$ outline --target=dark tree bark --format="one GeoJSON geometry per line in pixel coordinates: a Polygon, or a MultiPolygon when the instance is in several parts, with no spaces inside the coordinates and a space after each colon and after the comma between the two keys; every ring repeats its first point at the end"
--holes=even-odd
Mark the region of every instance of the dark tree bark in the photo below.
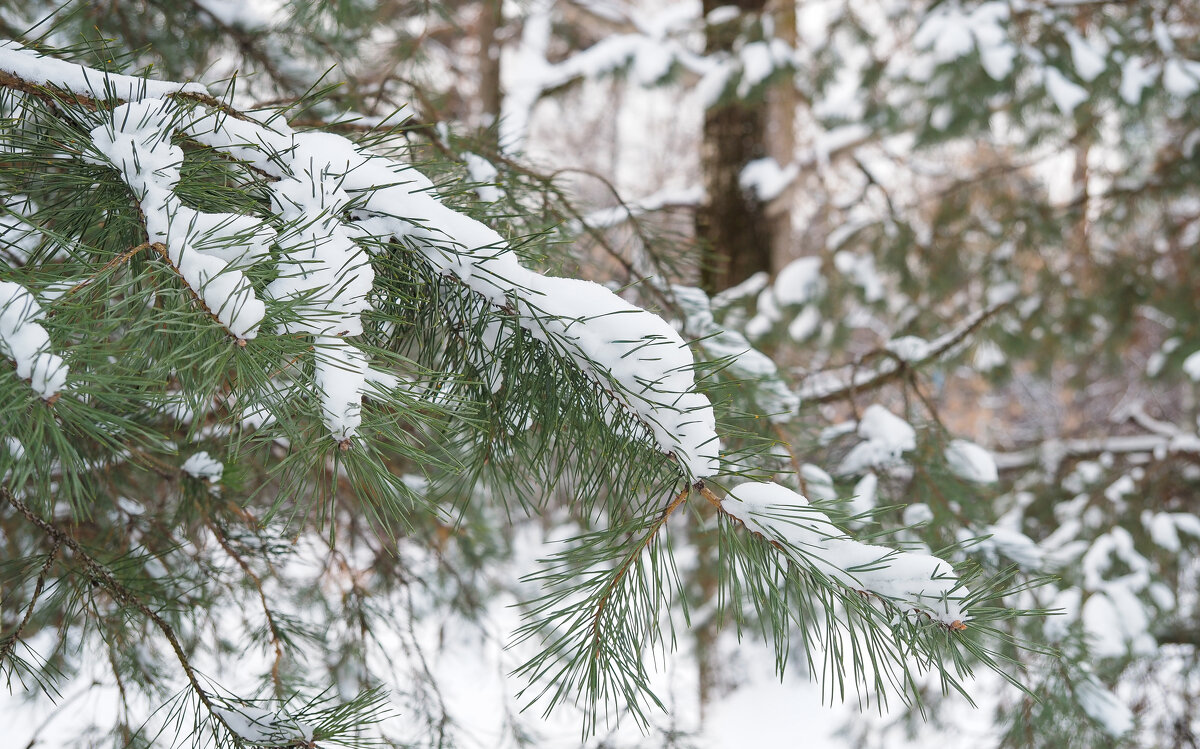
{"type": "MultiPolygon", "coordinates": [[[[764,96],[753,100],[722,102],[705,112],[701,158],[707,198],[696,213],[695,233],[700,249],[700,286],[711,295],[730,287],[761,271],[772,271],[772,227],[764,204],[753,194],[742,189],[739,178],[747,162],[767,156],[768,103],[764,96]]],[[[695,623],[701,720],[724,687],[717,651],[718,624],[710,618],[695,623]]],[[[762,15],[766,10],[766,0],[734,0],[741,13],[730,22],[706,25],[706,53],[731,51],[742,32],[742,22],[762,15]]],[[[715,532],[702,533],[695,539],[701,562],[696,581],[701,601],[715,601],[719,585],[716,559],[720,556],[715,532]]],[[[728,0],[702,0],[705,17],[716,8],[729,5],[728,0]]]]}
{"type": "Polygon", "coordinates": [[[500,116],[502,97],[500,77],[500,47],[497,37],[497,32],[502,23],[502,0],[482,0],[480,10],[477,34],[479,42],[479,97],[482,113],[488,125],[493,125],[500,116]]]}
{"type": "MultiPolygon", "coordinates": [[[[711,294],[739,283],[757,271],[771,271],[771,233],[764,205],[752,194],[742,189],[739,183],[740,172],[748,162],[766,156],[767,103],[763,97],[750,101],[732,101],[711,107],[705,115],[701,158],[707,196],[696,217],[696,235],[701,247],[701,286],[711,294]]],[[[765,0],[739,0],[735,3],[743,12],[739,17],[725,23],[706,25],[706,53],[731,51],[741,31],[741,22],[748,16],[761,15],[766,7],[765,0]]],[[[724,0],[704,0],[703,7],[706,15],[718,7],[730,5],[724,0]]]]}

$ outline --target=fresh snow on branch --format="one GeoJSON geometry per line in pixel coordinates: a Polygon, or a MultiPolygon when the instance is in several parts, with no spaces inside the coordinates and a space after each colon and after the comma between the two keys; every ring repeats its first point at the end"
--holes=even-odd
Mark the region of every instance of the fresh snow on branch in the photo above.
{"type": "Polygon", "coordinates": [[[198,84],[156,81],[138,77],[104,72],[42,55],[13,41],[0,40],[0,71],[36,85],[61,87],[77,95],[103,99],[111,95],[126,101],[135,101],[145,98],[159,98],[173,93],[184,92],[207,94],[206,88],[198,84]]]}
{"type": "Polygon", "coordinates": [[[961,439],[955,439],[950,442],[946,449],[944,454],[951,472],[965,480],[977,483],[995,483],[998,479],[998,471],[995,459],[988,450],[972,442],[961,439]]]}
{"type": "Polygon", "coordinates": [[[254,339],[266,309],[249,282],[226,258],[258,258],[266,256],[265,238],[256,219],[230,214],[205,214],[183,205],[173,191],[179,181],[184,152],[170,141],[173,120],[179,105],[164,99],[148,99],[115,107],[110,122],[92,129],[91,140],[102,158],[89,157],[95,163],[113,165],[139,201],[149,243],[164,245],[167,258],[191,290],[202,300],[206,308],[237,340],[254,339]],[[225,248],[225,252],[214,252],[204,246],[225,248]]]}
{"type": "Polygon", "coordinates": [[[302,745],[313,745],[314,728],[307,724],[289,719],[282,715],[251,705],[232,705],[227,707],[214,706],[213,710],[229,728],[242,740],[258,745],[294,745],[297,741],[302,745]]]}
{"type": "Polygon", "coordinates": [[[848,538],[802,495],[773,482],[742,484],[732,489],[720,504],[723,510],[745,524],[746,528],[784,547],[788,553],[840,584],[877,595],[902,606],[910,606],[947,625],[961,627],[965,614],[961,603],[969,593],[958,582],[949,563],[935,557],[861,543],[848,538]]]}
{"type": "Polygon", "coordinates": [[[50,400],[61,391],[68,373],[68,368],[62,358],[50,352],[50,340],[45,330],[37,321],[43,318],[43,311],[34,298],[25,288],[13,282],[0,281],[0,352],[14,362],[18,376],[30,381],[31,387],[44,399],[50,400]]]}
{"type": "MultiPolygon", "coordinates": [[[[712,408],[707,398],[696,392],[691,351],[678,333],[659,317],[634,306],[598,284],[582,280],[544,276],[520,266],[517,257],[494,230],[441,204],[433,195],[430,181],[411,167],[365,152],[344,137],[317,133],[292,133],[280,124],[272,130],[255,123],[223,118],[219,127],[200,122],[188,130],[200,140],[217,148],[227,149],[269,173],[282,174],[279,155],[302,153],[308,177],[322,180],[321,190],[335,185],[353,200],[345,230],[347,234],[412,243],[438,272],[461,283],[497,308],[513,313],[519,326],[571,360],[607,389],[649,429],[661,450],[674,455],[687,474],[698,479],[716,473],[719,445],[712,408]]],[[[353,261],[345,260],[329,267],[358,267],[353,261]]]]}
{"type": "Polygon", "coordinates": [[[361,313],[367,310],[375,273],[357,240],[395,239],[415,245],[438,272],[458,281],[499,309],[514,314],[520,326],[583,369],[647,427],[659,448],[675,457],[685,474],[698,479],[717,472],[719,445],[711,403],[696,391],[691,351],[676,331],[661,318],[628,303],[600,285],[583,280],[548,277],[524,268],[496,231],[443,205],[433,195],[430,181],[411,167],[363,151],[346,138],[326,133],[296,133],[280,122],[270,125],[213,111],[183,112],[180,105],[156,99],[117,106],[110,124],[93,129],[92,138],[105,163],[116,167],[137,197],[145,217],[149,241],[162,243],[173,266],[233,336],[245,340],[257,335],[266,309],[243,274],[226,261],[263,260],[267,240],[246,217],[205,215],[181,205],[174,193],[183,152],[169,141],[174,129],[278,179],[269,185],[273,206],[286,223],[273,240],[280,248],[280,276],[265,289],[268,297],[297,304],[301,313],[280,326],[285,332],[314,334],[318,350],[316,380],[327,425],[339,442],[353,436],[357,428],[367,360],[354,346],[337,337],[362,334],[361,313]],[[205,248],[206,244],[237,248],[221,256],[205,248]]]}

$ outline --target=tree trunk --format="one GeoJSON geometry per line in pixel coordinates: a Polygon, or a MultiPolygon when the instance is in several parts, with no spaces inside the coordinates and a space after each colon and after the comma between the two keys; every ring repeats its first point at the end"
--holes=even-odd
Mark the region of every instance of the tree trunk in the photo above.
{"type": "MultiPolygon", "coordinates": [[[[740,174],[748,162],[766,156],[767,103],[764,98],[749,101],[729,101],[712,106],[705,115],[701,158],[707,196],[696,217],[696,235],[701,247],[701,286],[711,294],[734,285],[758,271],[771,271],[771,235],[764,206],[754,195],[742,189],[739,183],[740,174]]],[[[765,9],[765,0],[739,0],[736,4],[742,11],[739,17],[725,23],[706,25],[706,54],[731,50],[740,33],[741,21],[746,15],[760,15],[765,9]]],[[[706,15],[718,7],[731,4],[722,0],[704,0],[703,8],[706,15]]]]}
{"type": "MultiPolygon", "coordinates": [[[[796,159],[796,142],[795,135],[796,111],[801,101],[791,75],[771,87],[767,93],[766,145],[768,155],[784,168],[796,159]]],[[[765,206],[771,245],[771,268],[782,268],[796,256],[797,248],[792,229],[791,210],[795,200],[796,181],[765,206]]],[[[796,4],[794,0],[784,0],[770,2],[769,12],[774,21],[774,37],[795,48],[798,42],[796,4]]]]}
{"type": "MultiPolygon", "coordinates": [[[[747,162],[767,156],[768,101],[764,96],[745,101],[735,100],[714,105],[705,113],[701,157],[707,198],[696,213],[695,232],[700,251],[700,286],[711,295],[730,287],[761,271],[772,271],[772,226],[763,203],[740,186],[740,175],[747,162]]],[[[716,651],[718,624],[711,616],[695,626],[701,721],[723,688],[719,655],[716,651]]],[[[706,53],[729,52],[742,32],[742,22],[749,17],[760,17],[766,10],[766,0],[735,0],[741,13],[731,21],[706,25],[706,53]]],[[[715,602],[718,592],[718,542],[715,528],[700,532],[696,542],[700,560],[696,580],[700,601],[715,602]]],[[[732,4],[725,0],[702,0],[705,17],[714,9],[732,4]]]]}
{"type": "Polygon", "coordinates": [[[482,0],[478,25],[479,50],[478,54],[479,76],[479,99],[483,124],[488,127],[494,126],[500,115],[502,98],[500,77],[501,51],[496,35],[502,23],[502,0],[482,0]]]}

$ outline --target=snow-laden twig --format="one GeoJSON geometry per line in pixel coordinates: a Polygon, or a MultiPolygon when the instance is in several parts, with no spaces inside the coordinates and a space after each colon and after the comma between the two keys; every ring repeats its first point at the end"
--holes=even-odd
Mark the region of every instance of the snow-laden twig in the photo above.
{"type": "Polygon", "coordinates": [[[848,537],[802,495],[773,482],[751,482],[736,486],[720,501],[706,488],[701,489],[704,496],[722,512],[763,538],[791,559],[852,590],[868,593],[897,606],[914,610],[955,631],[965,629],[966,612],[962,604],[970,595],[956,578],[949,563],[932,556],[861,543],[848,537]]]}
{"type": "Polygon", "coordinates": [[[149,80],[144,78],[100,71],[42,55],[14,41],[0,41],[0,82],[35,95],[41,95],[36,87],[49,87],[88,99],[100,99],[114,96],[125,101],[135,101],[145,98],[158,98],[174,93],[186,92],[207,95],[206,89],[201,84],[149,80]]]}
{"type": "Polygon", "coordinates": [[[208,310],[234,338],[241,342],[255,337],[266,310],[247,278],[234,266],[246,259],[253,261],[266,256],[271,233],[257,218],[232,214],[202,213],[183,205],[174,190],[181,178],[183,151],[169,140],[179,105],[163,99],[147,99],[115,107],[109,123],[92,129],[91,137],[98,154],[90,160],[111,166],[118,171],[138,201],[149,243],[162,245],[172,267],[208,310]]]}
{"type": "Polygon", "coordinates": [[[1200,436],[1193,433],[1180,433],[1172,436],[1152,434],[1064,440],[1051,439],[1035,447],[1014,451],[994,454],[997,468],[1003,470],[1026,468],[1040,464],[1042,468],[1053,474],[1065,458],[1089,458],[1108,453],[1113,454],[1143,453],[1156,456],[1179,455],[1200,456],[1200,436]]]}
{"type": "MultiPolygon", "coordinates": [[[[182,104],[160,99],[146,99],[115,107],[109,124],[91,131],[101,161],[118,169],[140,203],[149,241],[163,245],[174,268],[231,335],[242,341],[257,335],[266,309],[245,276],[234,266],[264,259],[266,238],[255,233],[262,223],[245,216],[201,213],[181,205],[174,193],[183,153],[170,140],[173,131],[224,152],[271,177],[272,205],[287,222],[274,240],[281,248],[281,275],[265,289],[268,297],[299,304],[302,313],[285,325],[288,331],[317,335],[317,360],[345,370],[358,371],[360,356],[351,344],[329,338],[358,335],[375,275],[359,242],[397,240],[416,245],[433,268],[484,298],[494,308],[510,314],[524,330],[576,364],[647,428],[658,448],[675,458],[686,475],[699,479],[717,472],[720,444],[710,401],[696,391],[691,350],[664,319],[630,304],[599,284],[576,279],[549,277],[526,269],[496,231],[443,205],[433,194],[432,182],[413,168],[366,152],[344,137],[325,133],[297,133],[281,123],[269,125],[220,105],[187,112],[182,104]]],[[[320,388],[333,378],[317,378],[329,430],[343,443],[353,435],[363,387],[320,388]]],[[[53,76],[43,68],[31,68],[32,85],[54,85],[53,76]]],[[[176,84],[171,90],[195,95],[188,87],[176,84]]]]}
{"type": "Polygon", "coordinates": [[[875,389],[887,384],[908,370],[915,369],[937,360],[954,350],[987,321],[1013,304],[1012,298],[992,303],[982,310],[972,314],[948,332],[928,343],[919,357],[904,359],[886,348],[870,352],[859,359],[858,363],[844,367],[838,372],[825,371],[811,375],[802,382],[798,390],[799,395],[805,403],[825,403],[853,397],[858,393],[875,389]],[[862,363],[883,356],[888,357],[874,368],[863,368],[862,363]]]}
{"type": "MultiPolygon", "coordinates": [[[[350,276],[347,268],[369,267],[347,258],[322,261],[321,256],[337,252],[339,231],[352,238],[402,241],[416,246],[434,269],[485,299],[494,308],[513,315],[520,328],[570,359],[610,393],[649,430],[661,450],[674,456],[688,475],[698,478],[715,474],[719,445],[711,403],[696,391],[691,351],[676,331],[660,317],[632,305],[600,285],[583,280],[545,276],[524,268],[500,235],[488,227],[443,205],[433,194],[432,182],[411,167],[368,153],[341,136],[322,133],[296,133],[282,125],[272,126],[209,114],[196,118],[184,128],[196,140],[226,152],[280,178],[271,188],[297,202],[305,195],[326,195],[350,214],[339,229],[331,228],[340,218],[336,203],[313,204],[307,215],[335,240],[313,243],[313,259],[350,276]],[[287,180],[299,178],[305,187],[292,193],[287,180]]],[[[338,320],[349,324],[359,309],[353,305],[332,312],[346,314],[338,320]]],[[[369,281],[355,279],[338,284],[337,289],[369,287],[369,281]]],[[[348,324],[351,336],[361,329],[348,324]]],[[[346,293],[348,304],[359,297],[346,293]]]]}
{"type": "Polygon", "coordinates": [[[14,282],[0,281],[0,353],[14,362],[18,376],[29,381],[32,388],[44,400],[50,401],[56,398],[64,385],[68,372],[68,367],[61,357],[50,352],[50,340],[45,330],[38,322],[44,314],[34,297],[25,288],[14,282]]]}

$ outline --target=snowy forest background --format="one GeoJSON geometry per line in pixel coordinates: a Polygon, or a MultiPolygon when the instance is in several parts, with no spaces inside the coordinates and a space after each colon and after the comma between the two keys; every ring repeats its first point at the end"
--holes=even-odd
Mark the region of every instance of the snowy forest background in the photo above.
{"type": "Polygon", "coordinates": [[[1200,741],[1200,564],[1200,4],[1189,0],[798,1],[552,0],[417,2],[406,0],[0,0],[0,499],[0,745],[22,746],[900,747],[913,746],[1196,747],[1200,741]]]}

